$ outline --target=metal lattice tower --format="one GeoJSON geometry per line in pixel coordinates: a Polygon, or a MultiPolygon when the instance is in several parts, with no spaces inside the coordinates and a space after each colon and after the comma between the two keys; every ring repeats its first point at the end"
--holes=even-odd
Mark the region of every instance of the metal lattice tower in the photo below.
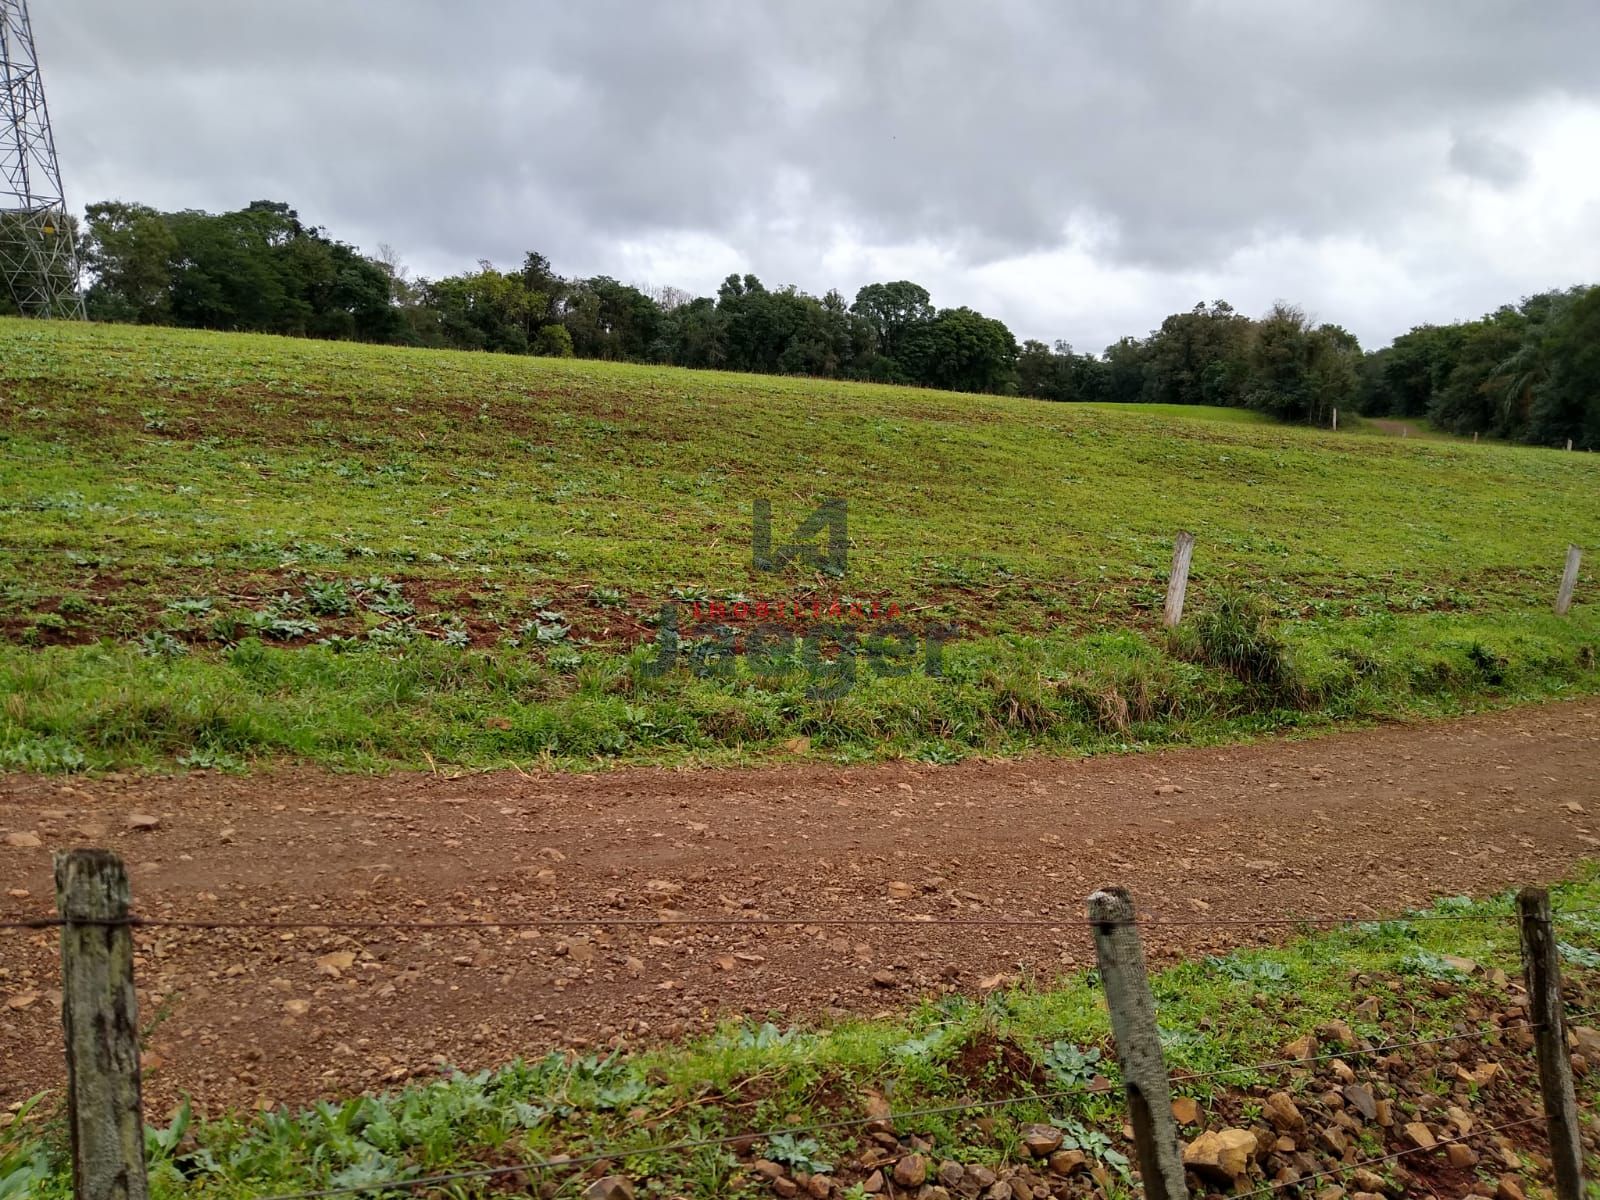
{"type": "Polygon", "coordinates": [[[46,317],[84,317],[74,223],[66,206],[26,0],[0,0],[0,279],[21,314],[46,317]]]}

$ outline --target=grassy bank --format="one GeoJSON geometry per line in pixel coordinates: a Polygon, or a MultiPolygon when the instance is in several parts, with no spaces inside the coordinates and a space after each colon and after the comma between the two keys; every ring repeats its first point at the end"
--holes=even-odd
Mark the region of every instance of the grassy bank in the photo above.
{"type": "MultiPolygon", "coordinates": [[[[454,1183],[436,1194],[467,1197],[561,1182],[574,1195],[591,1176],[615,1172],[631,1178],[642,1195],[766,1194],[755,1160],[777,1163],[788,1179],[824,1173],[832,1195],[863,1196],[874,1166],[911,1154],[1001,1172],[1031,1160],[1022,1140],[1028,1123],[1052,1125],[1084,1161],[1031,1162],[1054,1195],[1132,1195],[1125,1121],[1099,984],[1093,972],[971,997],[942,994],[903,1015],[816,1028],[733,1024],[698,1042],[628,1052],[559,1054],[480,1075],[441,1074],[392,1095],[324,1104],[305,1111],[179,1119],[148,1134],[154,1196],[248,1197],[598,1154],[603,1161],[454,1183]],[[665,1146],[831,1122],[845,1126],[674,1150],[665,1146]],[[882,1117],[894,1136],[871,1136],[862,1115],[882,1117]]],[[[1250,1187],[1283,1165],[1303,1175],[1384,1154],[1414,1120],[1454,1137],[1450,1105],[1476,1121],[1473,1162],[1442,1177],[1442,1153],[1377,1164],[1387,1189],[1419,1174],[1446,1196],[1509,1173],[1537,1179],[1543,1127],[1523,1124],[1508,1150],[1481,1136],[1485,1127],[1538,1112],[1532,1056],[1516,1035],[1519,957],[1510,899],[1443,900],[1420,919],[1394,919],[1304,935],[1284,945],[1169,967],[1152,980],[1169,1068],[1178,1094],[1198,1101],[1184,1138],[1206,1129],[1265,1127],[1263,1097],[1281,1090],[1299,1106],[1306,1125],[1251,1168],[1250,1187]],[[1326,1092],[1358,1081],[1393,1109],[1390,1121],[1340,1122],[1326,1092]],[[1321,1131],[1344,1128],[1351,1148],[1341,1159],[1321,1131]],[[1306,1034],[1318,1061],[1286,1066],[1276,1060],[1307,1055],[1306,1034]],[[1402,1042],[1407,1049],[1390,1057],[1364,1048],[1402,1042]]],[[[60,1097],[45,1097],[0,1141],[0,1196],[66,1197],[60,1128],[51,1115],[60,1097]]],[[[1600,1003],[1600,884],[1591,870],[1555,895],[1573,1012],[1600,1003]]],[[[1598,1074],[1580,1076],[1580,1101],[1593,1102],[1598,1074]]]]}
{"type": "Polygon", "coordinates": [[[1571,621],[1544,618],[1567,542],[1600,545],[1600,470],[1591,457],[1513,447],[1362,437],[1280,426],[1234,410],[1060,405],[879,386],[162,330],[0,320],[0,692],[0,762],[13,768],[234,763],[287,754],[339,767],[678,758],[737,759],[800,745],[845,757],[1080,749],[1205,739],[1346,717],[1382,717],[1594,690],[1593,566],[1587,566],[1571,621]],[[916,630],[954,629],[945,678],[865,679],[843,698],[821,704],[793,679],[650,677],[639,666],[664,604],[746,598],[895,605],[916,630]],[[1224,608],[1229,591],[1250,591],[1276,625],[1297,674],[1277,689],[1244,688],[1228,663],[1167,642],[1158,621],[1172,534],[1181,526],[1198,534],[1190,611],[1224,608]],[[752,567],[753,502],[770,499],[778,543],[826,496],[848,502],[848,561],[841,575],[752,567]]]}
{"type": "Polygon", "coordinates": [[[973,753],[1086,752],[1224,741],[1348,720],[1452,715],[1487,704],[1582,696],[1599,691],[1600,621],[1590,611],[1565,621],[1541,613],[1491,619],[1442,615],[1302,623],[1284,634],[1271,676],[1259,680],[1193,635],[1165,642],[1135,632],[978,638],[945,647],[941,675],[880,676],[858,661],[853,688],[839,696],[818,695],[819,676],[793,663],[781,674],[759,675],[741,658],[724,678],[650,672],[655,650],[586,651],[556,665],[535,651],[481,652],[428,643],[401,650],[344,653],[322,646],[283,650],[252,639],[224,651],[155,656],[128,646],[0,650],[0,764],[17,770],[72,770],[172,764],[235,769],[278,755],[353,770],[446,765],[489,767],[537,763],[579,769],[618,761],[731,763],[807,751],[849,761],[896,756],[945,763],[973,753]]]}

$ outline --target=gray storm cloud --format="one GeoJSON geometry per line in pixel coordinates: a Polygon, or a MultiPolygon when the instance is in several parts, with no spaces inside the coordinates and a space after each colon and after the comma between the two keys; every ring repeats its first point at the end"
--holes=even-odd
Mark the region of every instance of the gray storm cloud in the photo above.
{"type": "MultiPolygon", "coordinates": [[[[1399,314],[1339,311],[1365,302],[1358,286],[1337,285],[1306,256],[1276,257],[1262,248],[1344,241],[1372,247],[1419,280],[1416,300],[1460,317],[1566,278],[1520,280],[1492,261],[1464,278],[1459,254],[1437,247],[1437,276],[1405,227],[1464,219],[1440,189],[1461,176],[1515,189],[1541,164],[1507,132],[1531,113],[1597,111],[1600,5],[1573,3],[1526,8],[1478,3],[1064,5],[1058,2],[592,3],[205,3],[36,0],[34,15],[67,183],[79,202],[114,196],[170,207],[221,207],[274,197],[367,250],[387,241],[426,274],[461,268],[482,257],[510,263],[535,246],[569,272],[624,274],[643,252],[687,276],[649,280],[709,291],[716,284],[707,262],[670,251],[688,239],[711,240],[770,281],[852,290],[867,279],[830,275],[822,258],[844,245],[875,264],[937,262],[926,281],[942,304],[988,303],[1023,335],[1064,336],[1093,347],[1119,332],[1142,333],[1203,287],[1229,285],[1244,305],[1295,294],[1372,338],[1411,323],[1399,314]],[[1001,263],[1019,281],[1069,247],[1088,260],[1070,296],[981,274],[1001,263]],[[1125,296],[1093,307],[1099,274],[1126,280],[1125,296]]],[[[1600,274],[1600,233],[1558,256],[1600,274]]]]}

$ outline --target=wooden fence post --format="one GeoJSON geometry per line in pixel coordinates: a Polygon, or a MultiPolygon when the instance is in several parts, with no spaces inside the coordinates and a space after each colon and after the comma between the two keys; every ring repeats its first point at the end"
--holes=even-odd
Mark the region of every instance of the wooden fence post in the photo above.
{"type": "Polygon", "coordinates": [[[1559,948],[1553,932],[1548,891],[1530,886],[1517,895],[1521,944],[1539,1074],[1558,1200],[1582,1200],[1584,1192],[1578,1118],[1562,1001],[1559,948]]]}
{"type": "Polygon", "coordinates": [[[1171,564],[1163,618],[1163,625],[1168,628],[1176,627],[1180,623],[1184,606],[1187,582],[1195,541],[1194,534],[1181,530],[1177,535],[1171,564]]]}
{"type": "Polygon", "coordinates": [[[1146,1200],[1187,1200],[1188,1196],[1176,1124],[1171,1107],[1170,1085],[1163,1057],[1132,900],[1125,888],[1113,887],[1100,889],[1088,898],[1088,913],[1093,929],[1099,970],[1108,1005],[1133,1130],[1137,1158],[1146,1200]]]}
{"type": "Polygon", "coordinates": [[[1335,406],[1332,410],[1332,431],[1338,431],[1338,408],[1335,406]]]}
{"type": "Polygon", "coordinates": [[[81,849],[56,856],[55,873],[58,912],[65,923],[61,929],[63,1018],[68,1074],[68,1102],[75,1200],[143,1200],[147,1198],[132,934],[129,925],[110,923],[124,920],[130,912],[130,886],[122,861],[108,850],[81,849]]]}
{"type": "Polygon", "coordinates": [[[1568,546],[1565,567],[1554,608],[1556,615],[1566,615],[1570,609],[1578,576],[1581,559],[1581,550],[1579,546],[1572,544],[1568,546]]]}

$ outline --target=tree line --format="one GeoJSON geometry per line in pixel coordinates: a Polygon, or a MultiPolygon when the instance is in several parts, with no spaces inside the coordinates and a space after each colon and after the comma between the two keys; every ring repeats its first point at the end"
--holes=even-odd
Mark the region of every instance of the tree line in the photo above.
{"type": "Polygon", "coordinates": [[[1281,302],[1260,317],[1248,317],[1221,300],[1169,316],[1145,338],[1125,337],[1098,354],[1078,352],[1065,342],[1017,341],[1005,324],[967,307],[936,308],[926,288],[907,280],[867,284],[849,300],[835,289],[818,298],[791,286],[769,288],[753,274],[729,275],[712,298],[665,287],[646,291],[609,277],[563,278],[544,255],[529,251],[518,269],[502,270],[485,260],[458,276],[413,280],[390,250],[370,257],[303,222],[289,205],[261,200],[232,213],[162,212],[143,205],[108,200],[89,207],[81,238],[90,281],[86,303],[94,319],[512,353],[663,363],[682,366],[864,380],[1069,401],[1224,405],[1258,410],[1287,421],[1328,424],[1333,410],[1426,418],[1440,428],[1544,444],[1600,448],[1600,286],[1544,293],[1471,322],[1415,328],[1383,349],[1365,353],[1352,333],[1281,302]]]}
{"type": "Polygon", "coordinates": [[[1544,445],[1564,445],[1569,438],[1578,449],[1600,449],[1600,286],[1582,286],[1532,295],[1516,305],[1505,305],[1476,321],[1418,326],[1365,359],[1363,413],[1425,417],[1437,428],[1461,434],[1475,433],[1544,445]]]}

